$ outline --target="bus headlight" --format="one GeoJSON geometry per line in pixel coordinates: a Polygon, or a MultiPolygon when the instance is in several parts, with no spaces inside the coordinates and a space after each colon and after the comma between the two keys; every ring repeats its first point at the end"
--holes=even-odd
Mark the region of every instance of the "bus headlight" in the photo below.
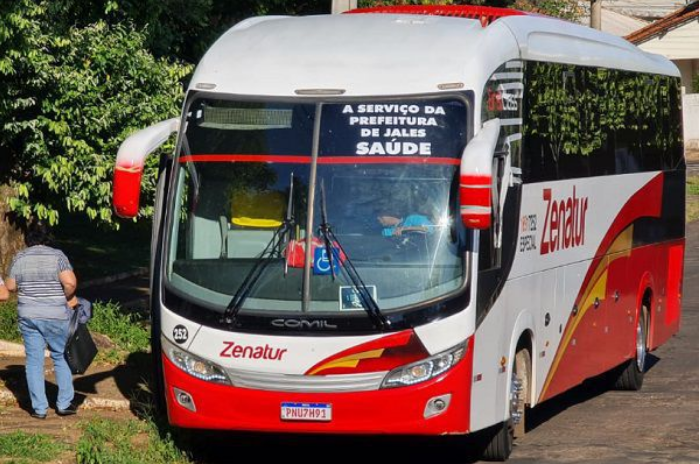
{"type": "Polygon", "coordinates": [[[452,368],[464,357],[466,350],[466,342],[463,342],[458,345],[446,351],[429,358],[398,368],[390,372],[384,379],[381,388],[389,388],[414,385],[434,378],[442,374],[452,368]]]}
{"type": "Polygon", "coordinates": [[[223,368],[210,361],[203,359],[188,352],[181,348],[174,345],[164,338],[162,338],[162,344],[163,350],[167,358],[180,369],[193,376],[201,380],[217,383],[231,385],[230,379],[223,368]]]}

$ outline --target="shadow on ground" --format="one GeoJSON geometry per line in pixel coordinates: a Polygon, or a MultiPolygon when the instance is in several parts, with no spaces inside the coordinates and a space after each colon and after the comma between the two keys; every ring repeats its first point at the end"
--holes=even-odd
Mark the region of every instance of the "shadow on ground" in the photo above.
{"type": "MultiPolygon", "coordinates": [[[[130,401],[131,412],[136,413],[143,409],[144,391],[148,390],[151,368],[150,354],[143,352],[131,353],[124,363],[116,366],[92,366],[86,375],[74,376],[75,404],[80,406],[90,397],[96,397],[113,400],[126,399],[130,401]]],[[[21,409],[28,413],[32,410],[27,387],[23,358],[14,358],[9,362],[3,363],[0,369],[0,382],[12,393],[21,409]]],[[[45,386],[50,408],[54,409],[58,390],[54,379],[50,359],[46,363],[47,373],[45,386]]]]}
{"type": "MultiPolygon", "coordinates": [[[[528,412],[526,430],[533,430],[546,422],[555,416],[576,405],[586,402],[611,390],[614,379],[620,372],[624,366],[621,366],[610,371],[585,381],[580,385],[568,391],[540,404],[528,412]]],[[[660,359],[652,353],[648,353],[646,359],[646,364],[645,371],[648,372],[658,363],[660,359]]]]}

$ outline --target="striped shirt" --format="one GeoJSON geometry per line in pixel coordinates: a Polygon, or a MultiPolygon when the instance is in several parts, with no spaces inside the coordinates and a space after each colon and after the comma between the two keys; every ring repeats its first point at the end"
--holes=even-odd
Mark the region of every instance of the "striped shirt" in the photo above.
{"type": "Polygon", "coordinates": [[[12,261],[8,277],[15,279],[18,290],[18,312],[20,317],[39,319],[68,319],[67,302],[63,287],[59,278],[59,272],[73,269],[68,259],[62,251],[45,246],[40,245],[28,248],[19,252],[12,261]]]}

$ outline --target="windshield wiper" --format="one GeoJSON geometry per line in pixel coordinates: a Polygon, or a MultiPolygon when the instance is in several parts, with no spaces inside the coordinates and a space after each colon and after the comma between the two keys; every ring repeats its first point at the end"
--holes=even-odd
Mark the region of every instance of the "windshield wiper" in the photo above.
{"type": "MultiPolygon", "coordinates": [[[[284,249],[290,240],[286,239],[293,231],[295,222],[294,219],[293,208],[294,174],[292,173],[290,179],[290,185],[288,205],[285,219],[281,225],[275,230],[271,239],[261,253],[239,287],[227,306],[222,317],[221,322],[231,325],[235,323],[238,314],[243,304],[258,281],[268,264],[276,257],[281,256],[284,249]]],[[[285,276],[287,273],[287,265],[285,259],[285,276]]]]}
{"type": "Polygon", "coordinates": [[[390,327],[390,322],[382,312],[358,273],[350,258],[343,248],[337,237],[332,230],[331,225],[328,223],[325,198],[325,186],[322,178],[321,187],[321,208],[322,222],[320,225],[319,230],[323,238],[326,254],[328,258],[332,276],[335,280],[335,274],[334,261],[338,261],[339,265],[339,269],[344,270],[347,276],[352,283],[355,290],[363,307],[378,329],[385,330],[390,327]],[[333,249],[336,245],[340,252],[333,249]],[[340,256],[344,257],[341,261],[340,256]]]}
{"type": "Polygon", "coordinates": [[[294,220],[285,220],[276,230],[273,236],[255,262],[253,266],[239,287],[225,310],[222,318],[222,322],[228,324],[234,324],[238,313],[243,304],[258,281],[267,265],[276,257],[281,256],[282,249],[280,247],[283,243],[283,239],[287,234],[293,230],[294,220]]]}

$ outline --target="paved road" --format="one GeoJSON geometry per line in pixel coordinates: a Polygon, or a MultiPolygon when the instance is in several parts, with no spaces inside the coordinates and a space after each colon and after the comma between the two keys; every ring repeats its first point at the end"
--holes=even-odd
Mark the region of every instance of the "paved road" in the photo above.
{"type": "MultiPolygon", "coordinates": [[[[688,227],[682,327],[678,335],[650,356],[652,365],[646,376],[643,388],[638,392],[609,391],[602,381],[592,381],[538,407],[533,411],[534,427],[523,439],[519,440],[509,462],[515,464],[601,463],[606,464],[647,463],[698,463],[698,222],[688,227]]],[[[311,463],[343,462],[364,463],[385,461],[409,464],[455,463],[476,462],[470,456],[473,443],[454,437],[431,438],[333,437],[283,436],[227,433],[222,435],[210,434],[197,437],[202,446],[194,446],[194,457],[198,463],[229,463],[237,456],[253,454],[261,462],[287,461],[295,457],[311,463]]]]}

